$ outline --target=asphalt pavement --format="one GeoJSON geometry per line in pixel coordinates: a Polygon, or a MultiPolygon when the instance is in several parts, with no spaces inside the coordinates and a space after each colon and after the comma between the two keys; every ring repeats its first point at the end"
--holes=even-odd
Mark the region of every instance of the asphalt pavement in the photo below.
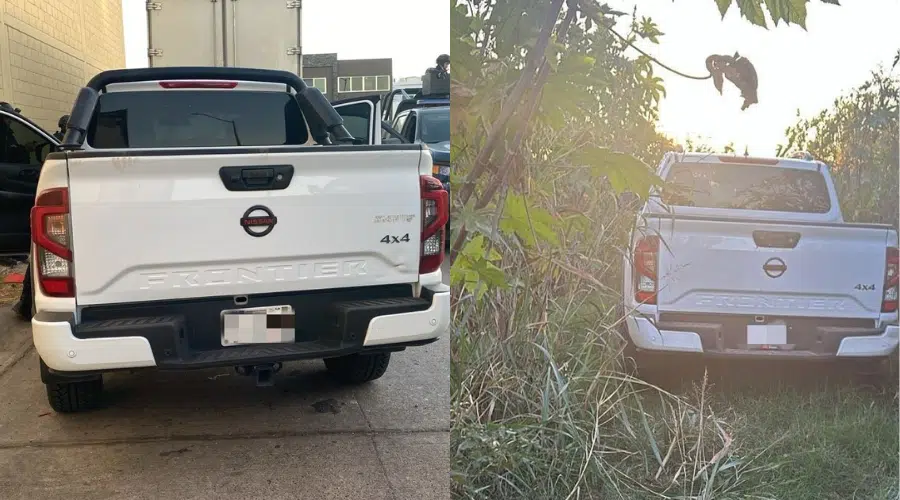
{"type": "Polygon", "coordinates": [[[230,368],[176,373],[143,371],[106,376],[107,407],[87,414],[62,415],[51,412],[38,374],[38,359],[30,340],[30,327],[5,310],[0,311],[0,498],[53,500],[136,499],[351,499],[429,500],[449,498],[449,341],[446,335],[437,343],[394,354],[386,376],[364,387],[348,388],[332,383],[320,361],[288,363],[275,377],[275,387],[257,388],[252,378],[239,376],[230,368]]]}

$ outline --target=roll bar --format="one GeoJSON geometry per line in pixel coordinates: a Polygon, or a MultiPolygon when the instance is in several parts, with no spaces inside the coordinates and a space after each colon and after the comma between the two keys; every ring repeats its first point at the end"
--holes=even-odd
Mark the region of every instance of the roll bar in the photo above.
{"type": "Polygon", "coordinates": [[[285,71],[249,68],[217,67],[164,67],[158,68],[123,69],[104,71],[94,76],[79,92],[73,106],[63,139],[61,148],[65,150],[80,149],[84,144],[88,128],[96,108],[100,93],[112,84],[164,80],[232,80],[283,84],[295,90],[297,100],[310,125],[314,138],[321,143],[328,144],[328,132],[332,133],[340,142],[352,142],[354,139],[344,127],[342,118],[318,89],[307,86],[303,80],[295,74],[285,71]]]}

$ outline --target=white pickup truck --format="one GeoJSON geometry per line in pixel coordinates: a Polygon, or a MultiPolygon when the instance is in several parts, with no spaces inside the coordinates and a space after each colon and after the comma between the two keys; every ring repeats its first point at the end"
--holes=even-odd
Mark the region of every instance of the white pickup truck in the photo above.
{"type": "MultiPolygon", "coordinates": [[[[184,369],[232,366],[266,386],[284,361],[324,358],[327,369],[343,381],[361,384],[384,374],[392,352],[435,341],[450,325],[449,287],[442,282],[444,227],[449,215],[448,194],[433,176],[430,152],[419,145],[366,145],[348,135],[339,115],[319,91],[289,72],[251,69],[178,67],[107,71],[96,76],[79,92],[60,150],[49,155],[41,170],[32,217],[33,337],[51,407],[58,412],[80,411],[98,405],[104,372],[143,368],[184,369]]],[[[373,110],[372,123],[381,123],[373,110]]]]}
{"type": "MultiPolygon", "coordinates": [[[[641,208],[631,242],[631,253],[624,258],[624,298],[626,342],[639,354],[684,352],[708,355],[777,358],[883,360],[898,353],[898,233],[888,225],[844,223],[828,167],[822,162],[780,158],[775,159],[699,154],[668,153],[656,172],[664,183],[641,208]]],[[[649,363],[650,355],[638,360],[638,365],[649,363]]]]}

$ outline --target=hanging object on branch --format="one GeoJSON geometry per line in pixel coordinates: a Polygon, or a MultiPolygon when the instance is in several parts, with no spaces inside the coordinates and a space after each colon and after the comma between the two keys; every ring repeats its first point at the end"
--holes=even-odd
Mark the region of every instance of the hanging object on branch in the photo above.
{"type": "Polygon", "coordinates": [[[744,100],[741,110],[747,109],[750,105],[758,103],[757,96],[758,79],[754,66],[747,58],[741,56],[736,52],[733,56],[723,55],[711,55],[706,60],[706,66],[712,78],[716,88],[721,95],[724,79],[729,80],[739,89],[744,100]]]}

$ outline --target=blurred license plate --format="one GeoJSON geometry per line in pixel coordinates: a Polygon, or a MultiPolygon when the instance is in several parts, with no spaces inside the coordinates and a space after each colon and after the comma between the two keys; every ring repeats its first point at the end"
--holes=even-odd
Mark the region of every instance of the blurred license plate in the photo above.
{"type": "Polygon", "coordinates": [[[787,330],[786,325],[747,325],[747,342],[748,346],[778,346],[787,344],[786,334],[787,330]]]}
{"type": "Polygon", "coordinates": [[[448,176],[450,175],[450,167],[448,166],[444,166],[434,165],[433,168],[433,175],[437,175],[448,176]]]}
{"type": "Polygon", "coordinates": [[[222,331],[221,344],[225,346],[271,343],[289,343],[295,341],[295,316],[292,306],[285,305],[229,310],[222,311],[221,316],[222,331]]]}

